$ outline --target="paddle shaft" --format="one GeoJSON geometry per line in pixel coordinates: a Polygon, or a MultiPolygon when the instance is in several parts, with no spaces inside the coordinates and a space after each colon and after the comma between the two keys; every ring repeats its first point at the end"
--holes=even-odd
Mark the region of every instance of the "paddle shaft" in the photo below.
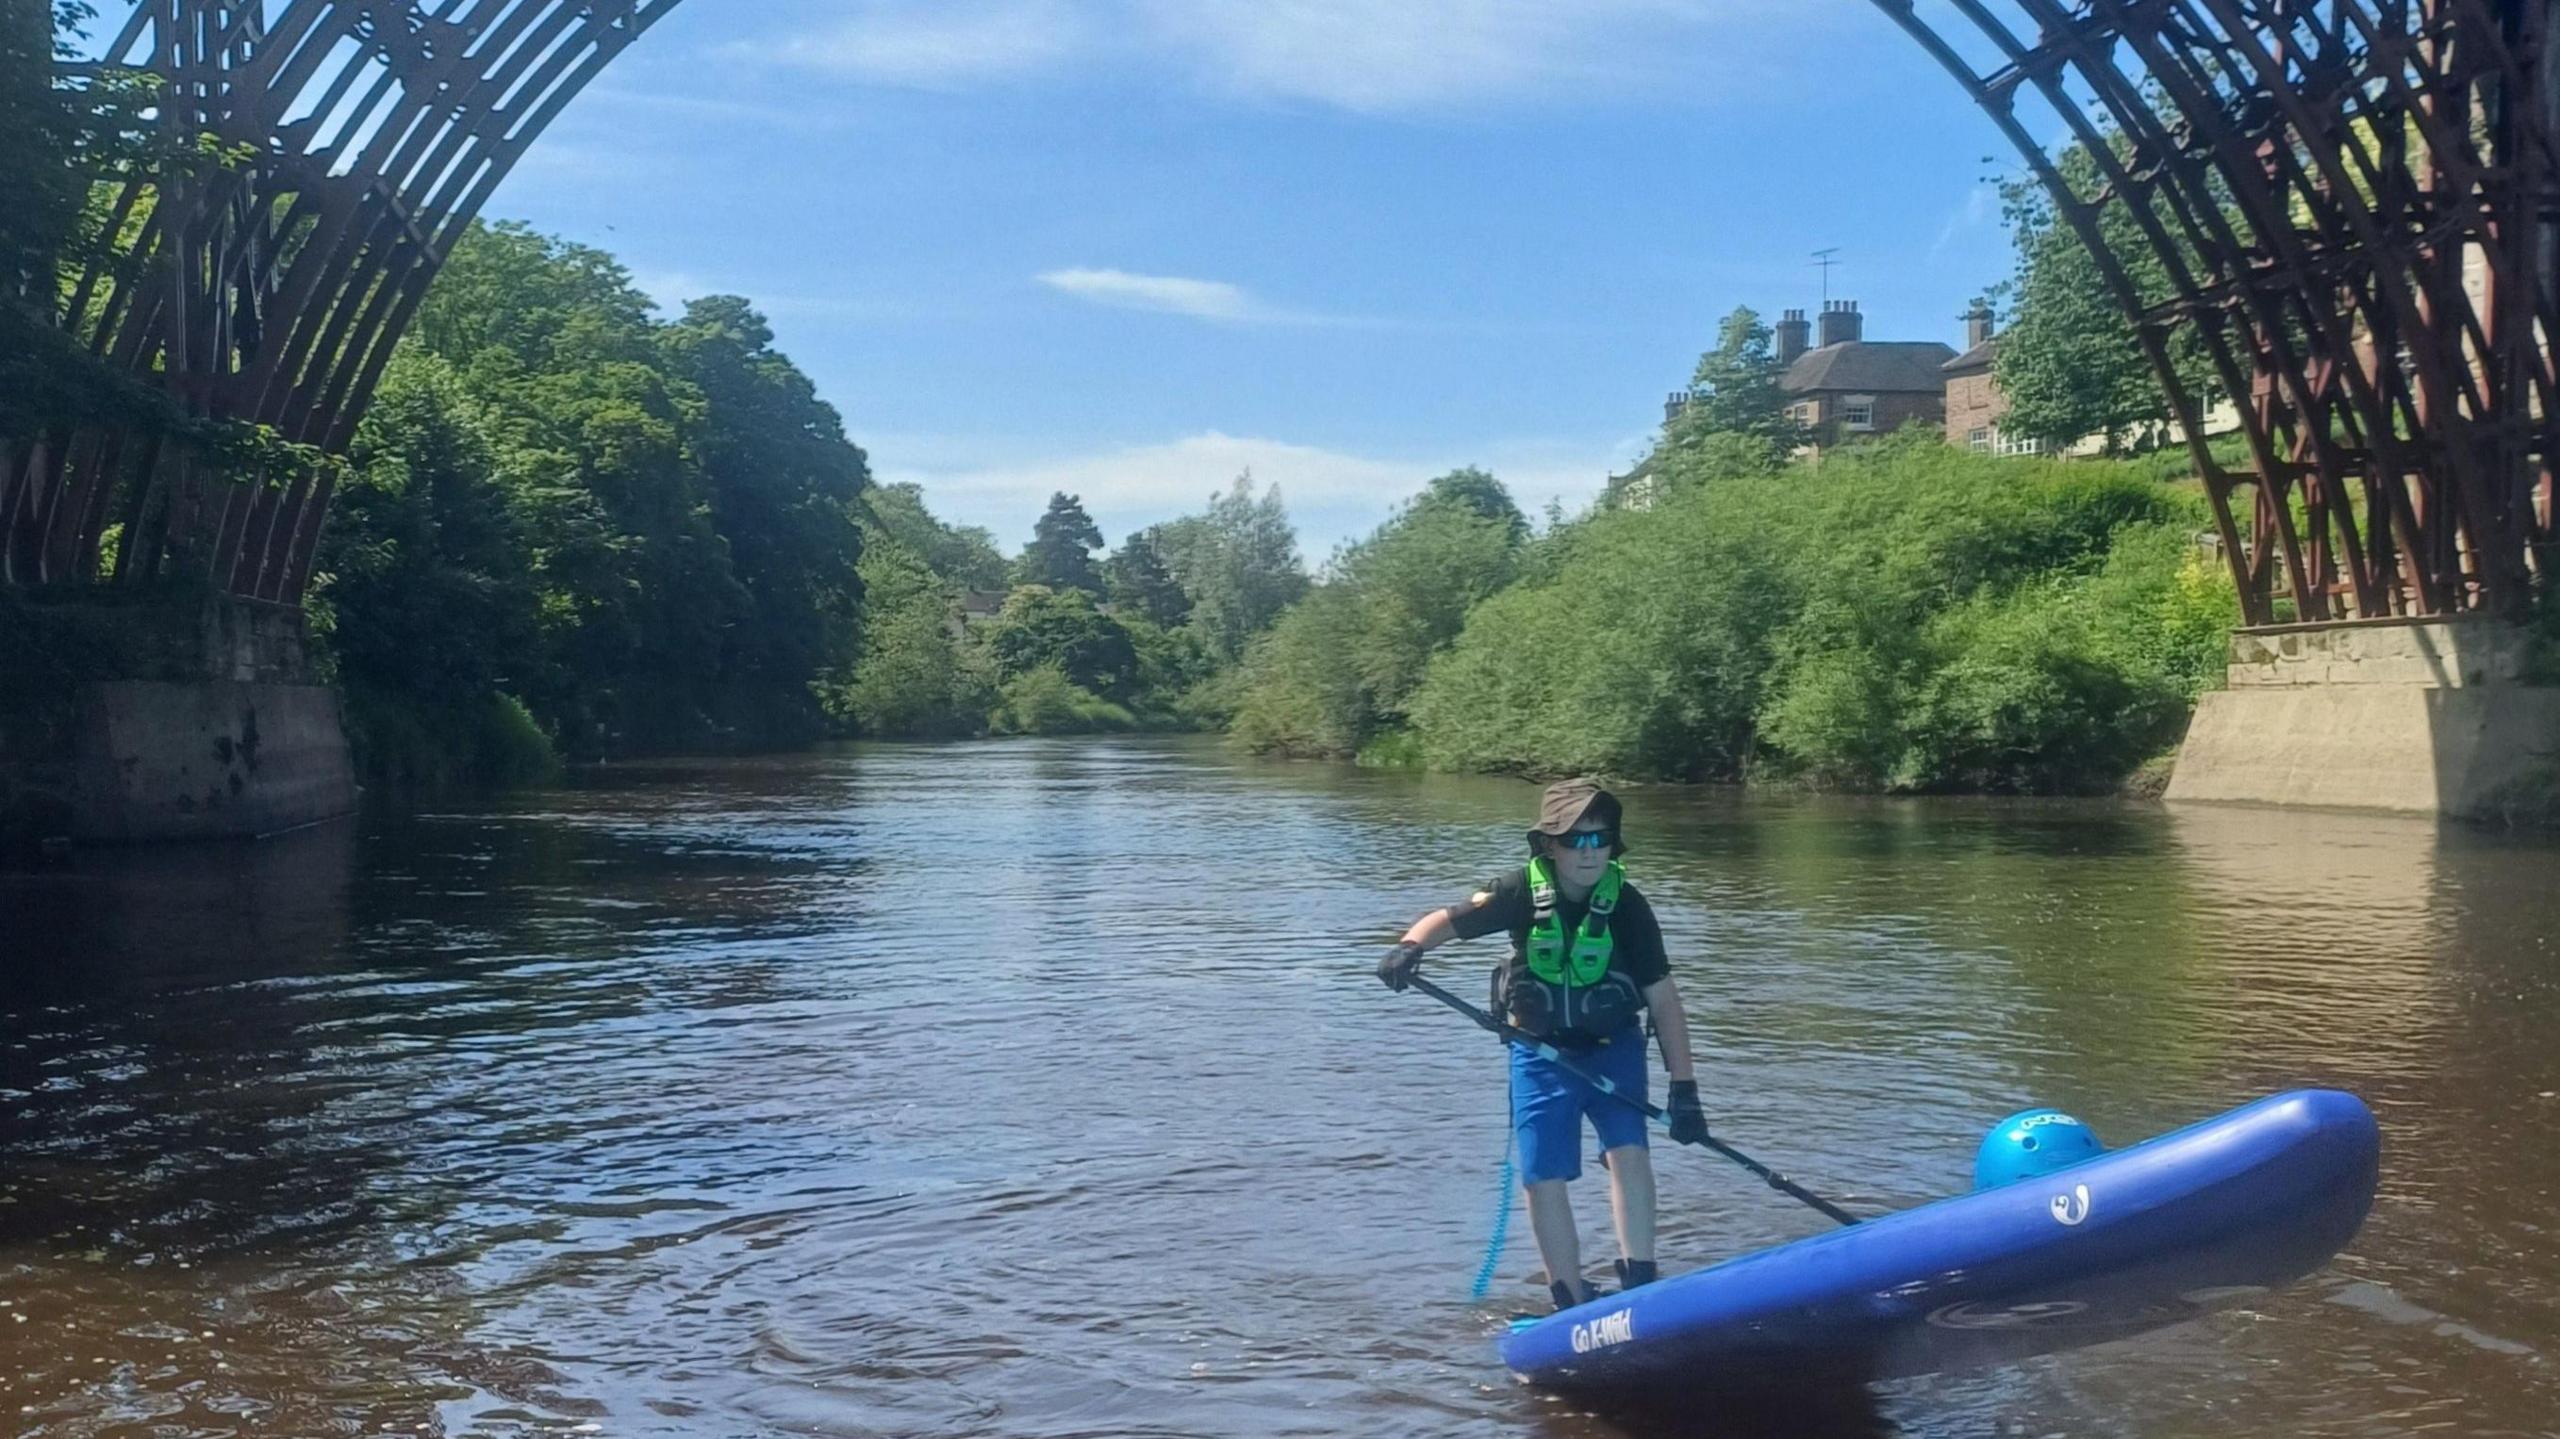
{"type": "MultiPolygon", "coordinates": [[[[1606,1095],[1638,1109],[1657,1122],[1666,1118],[1664,1109],[1629,1093],[1607,1078],[1581,1066],[1550,1044],[1461,999],[1418,975],[1409,977],[1406,984],[1466,1016],[1502,1040],[1528,1048],[1606,1095]]],[[[1844,1226],[1858,1224],[1860,1219],[1710,1135],[1693,1142],[1720,1154],[1765,1181],[1770,1187],[1802,1202],[1844,1226]]]]}

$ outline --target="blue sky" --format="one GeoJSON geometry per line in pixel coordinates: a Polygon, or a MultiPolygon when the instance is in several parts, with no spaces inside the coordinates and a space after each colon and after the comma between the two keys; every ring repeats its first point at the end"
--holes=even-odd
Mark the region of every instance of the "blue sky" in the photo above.
{"type": "Polygon", "coordinates": [[[1946,76],[1866,0],[688,0],[603,76],[534,147],[486,210],[615,251],[663,304],[714,291],[750,296],[889,480],[919,480],[937,511],[1019,547],[1051,489],[1081,492],[1108,538],[1191,509],[1243,467],[1283,486],[1310,562],[1373,526],[1434,473],[1468,462],[1494,470],[1532,511],[1554,496],[1575,507],[1636,458],[1723,312],[1818,305],[1813,250],[1839,247],[1832,293],[1861,301],[1870,337],[1959,339],[1962,304],[2009,269],[1987,175],[1998,137],[1946,76]]]}

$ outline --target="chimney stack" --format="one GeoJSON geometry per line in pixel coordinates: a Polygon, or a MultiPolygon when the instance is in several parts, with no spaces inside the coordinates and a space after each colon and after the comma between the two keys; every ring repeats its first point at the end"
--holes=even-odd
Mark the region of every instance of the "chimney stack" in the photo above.
{"type": "Polygon", "coordinates": [[[1790,365],[1806,351],[1811,327],[1802,309],[1784,310],[1781,321],[1774,327],[1776,364],[1782,369],[1790,365]]]}
{"type": "Polygon", "coordinates": [[[1964,317],[1966,324],[1966,350],[1971,351],[1989,342],[1994,333],[1994,314],[1987,302],[1977,300],[1964,317]]]}
{"type": "Polygon", "coordinates": [[[1693,397],[1693,392],[1689,390],[1678,390],[1668,393],[1664,407],[1664,422],[1666,426],[1676,421],[1685,410],[1693,397]]]}
{"type": "Polygon", "coordinates": [[[1825,347],[1844,342],[1860,340],[1862,336],[1862,318],[1854,300],[1826,301],[1819,320],[1818,345],[1825,347]]]}

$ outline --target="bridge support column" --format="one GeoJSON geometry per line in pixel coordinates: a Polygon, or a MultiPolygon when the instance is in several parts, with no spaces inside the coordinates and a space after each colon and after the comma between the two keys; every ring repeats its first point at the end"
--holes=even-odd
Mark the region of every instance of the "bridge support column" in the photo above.
{"type": "Polygon", "coordinates": [[[2482,819],[2560,816],[2560,687],[2538,673],[2532,637],[2520,627],[2482,619],[2460,618],[2265,627],[2232,636],[2227,689],[2202,696],[2167,790],[2167,799],[2349,808],[2482,819]]]}
{"type": "Polygon", "coordinates": [[[357,793],[335,692],[312,682],[299,609],[204,592],[150,595],[86,587],[61,595],[18,592],[0,604],[0,830],[0,852],[60,838],[105,843],[258,837],[349,814],[357,793]]]}

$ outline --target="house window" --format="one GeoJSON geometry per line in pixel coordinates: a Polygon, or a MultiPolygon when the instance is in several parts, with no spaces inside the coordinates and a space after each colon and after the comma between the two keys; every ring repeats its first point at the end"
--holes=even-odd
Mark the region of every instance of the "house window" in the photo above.
{"type": "Polygon", "coordinates": [[[1873,396],[1858,396],[1844,399],[1842,409],[1842,421],[1844,428],[1852,430],[1869,430],[1873,428],[1875,402],[1873,396]]]}
{"type": "Polygon", "coordinates": [[[1968,436],[1968,444],[1970,449],[1977,452],[1989,452],[1992,447],[1992,430],[1986,426],[1976,426],[1971,429],[1968,436]]]}
{"type": "Polygon", "coordinates": [[[1994,448],[2000,456],[2021,456],[2042,454],[2046,449],[2042,441],[2022,436],[2013,436],[1993,430],[1994,448]]]}

